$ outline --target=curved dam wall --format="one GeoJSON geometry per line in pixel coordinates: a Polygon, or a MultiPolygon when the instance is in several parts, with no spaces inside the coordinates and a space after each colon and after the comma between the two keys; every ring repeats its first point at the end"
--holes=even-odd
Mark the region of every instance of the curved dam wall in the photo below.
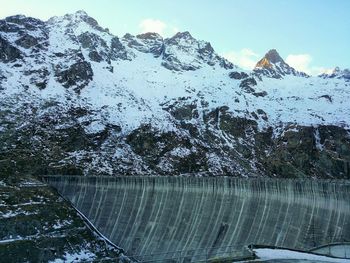
{"type": "MultiPolygon", "coordinates": [[[[107,177],[51,176],[44,179],[63,195],[70,200],[106,237],[125,250],[128,255],[146,255],[202,248],[235,246],[237,253],[245,246],[253,243],[301,249],[305,249],[329,243],[350,241],[350,182],[342,181],[285,180],[269,179],[206,178],[190,177],[107,177]]],[[[215,256],[216,252],[212,249],[205,252],[215,256]]],[[[196,250],[191,254],[201,253],[196,250]]]]}

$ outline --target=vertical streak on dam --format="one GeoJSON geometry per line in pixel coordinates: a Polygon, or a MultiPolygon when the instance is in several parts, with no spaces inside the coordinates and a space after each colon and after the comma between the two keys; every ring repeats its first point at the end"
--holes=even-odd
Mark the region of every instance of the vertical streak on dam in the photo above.
{"type": "Polygon", "coordinates": [[[47,176],[46,180],[68,199],[107,237],[130,255],[163,253],[168,251],[185,250],[213,247],[234,246],[241,247],[254,243],[304,249],[333,242],[350,241],[350,181],[332,181],[257,179],[176,177],[91,177],[69,176],[47,176]]]}

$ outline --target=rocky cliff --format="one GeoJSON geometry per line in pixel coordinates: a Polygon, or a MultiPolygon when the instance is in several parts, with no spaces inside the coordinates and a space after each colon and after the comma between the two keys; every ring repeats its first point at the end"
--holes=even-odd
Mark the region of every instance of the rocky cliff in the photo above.
{"type": "Polygon", "coordinates": [[[166,39],[154,33],[116,37],[83,11],[61,17],[54,17],[46,21],[19,15],[0,20],[0,160],[12,160],[9,164],[19,171],[34,174],[158,174],[162,175],[196,173],[211,175],[247,176],[350,178],[350,146],[349,127],[350,121],[349,84],[346,72],[315,77],[297,71],[286,63],[275,50],[269,51],[253,71],[244,71],[217,54],[209,42],[197,40],[188,32],[180,32],[166,39]]]}

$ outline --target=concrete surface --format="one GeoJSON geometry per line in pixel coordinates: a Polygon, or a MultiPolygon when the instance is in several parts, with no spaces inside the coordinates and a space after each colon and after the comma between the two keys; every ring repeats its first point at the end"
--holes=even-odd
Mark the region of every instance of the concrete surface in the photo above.
{"type": "MultiPolygon", "coordinates": [[[[168,252],[196,249],[195,251],[183,253],[188,255],[188,260],[203,257],[202,248],[235,246],[234,253],[230,247],[226,249],[230,256],[241,256],[245,254],[243,247],[250,244],[265,244],[300,249],[307,249],[329,243],[346,241],[350,241],[350,181],[256,179],[179,177],[98,177],[60,176],[51,176],[44,178],[75,205],[106,237],[125,250],[127,255],[141,255],[159,254],[150,257],[159,258],[172,257],[172,253],[164,254],[168,252]]],[[[204,253],[207,258],[220,257],[216,249],[207,249],[204,253]]]]}

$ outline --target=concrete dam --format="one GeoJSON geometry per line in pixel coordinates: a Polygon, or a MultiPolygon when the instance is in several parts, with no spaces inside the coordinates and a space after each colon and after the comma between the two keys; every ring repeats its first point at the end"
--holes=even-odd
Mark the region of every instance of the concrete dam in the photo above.
{"type": "Polygon", "coordinates": [[[336,242],[350,241],[350,181],[265,179],[244,179],[221,177],[96,177],[70,176],[48,176],[43,178],[58,191],[61,195],[70,200],[75,207],[91,221],[98,230],[114,243],[124,249],[127,255],[134,255],[136,259],[147,256],[153,259],[184,257],[186,262],[196,261],[205,253],[207,258],[219,257],[224,251],[234,253],[237,257],[246,255],[245,247],[250,244],[260,244],[301,249],[305,249],[336,242]]]}

